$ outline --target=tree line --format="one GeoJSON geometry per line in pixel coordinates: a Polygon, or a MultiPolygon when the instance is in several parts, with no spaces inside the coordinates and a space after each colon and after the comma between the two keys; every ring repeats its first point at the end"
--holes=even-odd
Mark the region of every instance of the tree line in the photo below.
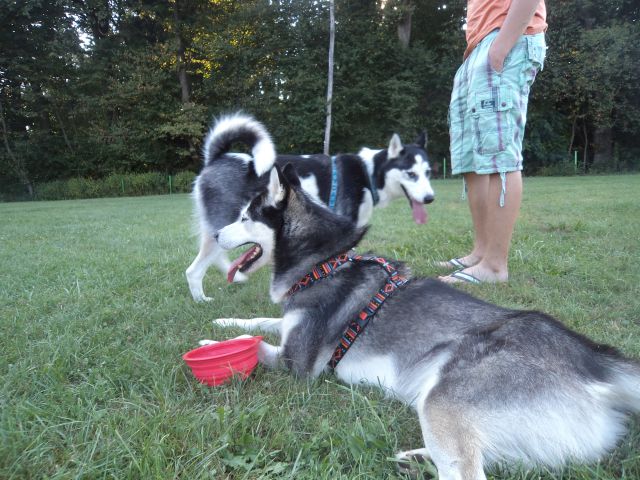
{"type": "MultiPolygon", "coordinates": [[[[329,1],[311,0],[53,0],[1,0],[0,47],[0,187],[32,192],[36,183],[75,177],[101,178],[114,173],[198,171],[201,141],[213,117],[240,109],[253,114],[268,126],[281,153],[321,153],[325,126],[329,32],[329,1]]],[[[357,151],[361,146],[383,147],[395,131],[409,143],[421,129],[428,130],[431,161],[438,170],[448,155],[447,111],[453,76],[463,57],[465,0],[335,0],[335,48],[331,143],[332,153],[357,151]]],[[[525,144],[525,174],[631,171],[640,168],[640,6],[636,0],[558,0],[548,3],[547,61],[532,90],[525,144]]]]}

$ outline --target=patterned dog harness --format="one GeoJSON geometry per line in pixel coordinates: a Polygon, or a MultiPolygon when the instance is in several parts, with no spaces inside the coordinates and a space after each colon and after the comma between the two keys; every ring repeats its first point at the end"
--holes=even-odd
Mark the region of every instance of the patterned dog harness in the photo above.
{"type": "Polygon", "coordinates": [[[351,256],[347,253],[343,253],[317,265],[306,275],[289,289],[286,295],[290,296],[299,291],[307,288],[322,279],[330,277],[333,272],[342,265],[351,262],[363,262],[374,263],[384,269],[388,277],[385,283],[353,320],[349,324],[342,336],[328,364],[331,369],[335,369],[338,364],[356,339],[375,315],[384,302],[400,287],[408,283],[409,279],[399,274],[393,265],[383,258],[371,256],[364,257],[360,255],[351,256]]]}

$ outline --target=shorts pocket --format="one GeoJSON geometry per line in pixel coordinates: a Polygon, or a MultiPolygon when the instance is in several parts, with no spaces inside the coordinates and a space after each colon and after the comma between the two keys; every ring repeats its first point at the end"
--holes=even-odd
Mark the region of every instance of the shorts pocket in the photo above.
{"type": "Polygon", "coordinates": [[[543,38],[539,38],[537,36],[533,36],[527,37],[527,52],[529,61],[538,69],[541,70],[543,69],[546,55],[546,45],[543,38]]]}
{"type": "Polygon", "coordinates": [[[513,107],[513,97],[511,87],[507,86],[500,86],[476,93],[471,112],[474,128],[474,151],[481,155],[493,155],[504,151],[511,142],[513,129],[512,111],[513,107]]]}

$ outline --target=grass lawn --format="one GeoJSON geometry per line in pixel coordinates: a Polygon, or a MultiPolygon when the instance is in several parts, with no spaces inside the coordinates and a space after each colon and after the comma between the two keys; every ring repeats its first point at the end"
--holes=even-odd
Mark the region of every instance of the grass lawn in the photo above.
{"type": "MultiPolygon", "coordinates": [[[[258,273],[245,285],[226,285],[223,275],[212,269],[205,279],[205,293],[215,298],[211,304],[196,304],[191,299],[183,272],[198,252],[188,195],[0,204],[0,478],[235,479],[253,478],[340,479],[399,478],[390,458],[396,450],[421,447],[421,436],[415,413],[373,389],[345,387],[329,375],[312,382],[294,379],[287,374],[259,368],[250,380],[219,388],[202,387],[179,358],[202,338],[224,339],[242,332],[213,328],[211,320],[218,317],[280,316],[280,309],[268,301],[268,268],[258,273]]],[[[612,344],[628,355],[640,359],[640,176],[617,176],[525,179],[525,198],[512,249],[510,284],[463,287],[480,297],[505,306],[543,310],[599,342],[612,344]]],[[[466,203],[460,200],[461,180],[434,181],[437,199],[431,206],[428,226],[414,226],[405,200],[375,213],[373,225],[361,247],[408,261],[416,275],[435,275],[431,262],[465,254],[471,243],[471,223],[466,203]]],[[[561,472],[494,472],[499,479],[640,479],[640,424],[636,419],[617,450],[596,465],[569,467],[561,472]]]]}

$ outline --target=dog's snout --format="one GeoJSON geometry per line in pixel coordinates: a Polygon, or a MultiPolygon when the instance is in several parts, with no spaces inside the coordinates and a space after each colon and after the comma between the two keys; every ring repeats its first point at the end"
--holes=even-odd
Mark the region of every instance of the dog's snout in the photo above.
{"type": "Polygon", "coordinates": [[[425,204],[429,204],[433,202],[435,197],[433,196],[435,195],[428,195],[424,197],[423,202],[425,204]]]}
{"type": "Polygon", "coordinates": [[[219,236],[219,232],[217,232],[214,234],[214,238],[217,243],[219,236]]]}

